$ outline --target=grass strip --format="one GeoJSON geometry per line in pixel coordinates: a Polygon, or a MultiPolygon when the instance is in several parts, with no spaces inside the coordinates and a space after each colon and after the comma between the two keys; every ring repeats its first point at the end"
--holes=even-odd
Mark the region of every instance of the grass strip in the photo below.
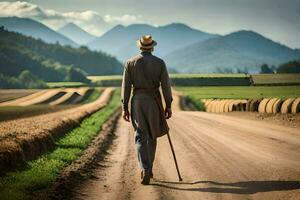
{"type": "Polygon", "coordinates": [[[176,87],[175,89],[182,92],[186,95],[192,97],[196,100],[205,99],[214,99],[212,98],[221,99],[244,99],[267,98],[283,98],[300,97],[300,86],[229,86],[207,87],[203,87],[197,86],[199,87],[176,87]]]}
{"type": "Polygon", "coordinates": [[[91,93],[86,96],[80,103],[85,103],[83,104],[88,103],[89,103],[94,101],[99,98],[101,94],[103,91],[103,89],[98,89],[94,88],[91,93]]]}
{"type": "Polygon", "coordinates": [[[1,199],[31,199],[33,192],[46,187],[52,182],[53,182],[60,171],[66,166],[80,156],[82,152],[99,132],[103,124],[116,110],[119,106],[120,98],[120,91],[116,90],[113,95],[111,100],[106,107],[103,108],[82,121],[80,127],[74,129],[67,134],[56,143],[56,149],[41,156],[37,159],[29,162],[26,167],[13,172],[8,172],[2,177],[0,177],[0,195],[1,199]]]}
{"type": "Polygon", "coordinates": [[[68,87],[80,87],[88,85],[86,83],[78,82],[47,82],[47,86],[51,88],[55,88],[68,87]]]}

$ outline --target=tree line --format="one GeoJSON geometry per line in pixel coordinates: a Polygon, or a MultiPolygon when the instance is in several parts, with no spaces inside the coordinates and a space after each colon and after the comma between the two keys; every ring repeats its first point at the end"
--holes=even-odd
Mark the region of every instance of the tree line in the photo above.
{"type": "Polygon", "coordinates": [[[63,46],[58,43],[54,44],[47,44],[41,40],[28,37],[18,33],[7,31],[4,27],[0,27],[0,88],[35,88],[46,87],[45,82],[70,81],[89,83],[89,80],[85,77],[88,75],[104,75],[121,74],[122,70],[122,64],[115,58],[100,52],[89,50],[87,47],[73,48],[69,46],[63,46]]]}
{"type": "Polygon", "coordinates": [[[286,63],[284,63],[278,66],[279,67],[274,66],[270,66],[267,64],[265,64],[261,65],[260,73],[268,74],[281,73],[300,73],[300,61],[294,60],[295,61],[290,61],[286,63]]]}

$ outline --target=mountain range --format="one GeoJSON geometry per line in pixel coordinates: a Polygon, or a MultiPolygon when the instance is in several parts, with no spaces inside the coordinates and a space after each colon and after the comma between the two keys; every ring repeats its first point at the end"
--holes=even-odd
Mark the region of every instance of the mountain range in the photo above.
{"type": "Polygon", "coordinates": [[[276,65],[293,60],[300,59],[300,54],[299,50],[290,48],[284,45],[275,42],[255,32],[243,30],[226,35],[193,44],[185,48],[180,49],[173,52],[164,57],[168,66],[175,69],[180,72],[198,73],[219,72],[244,70],[246,69],[250,72],[258,72],[260,66],[265,63],[272,65],[276,65]]]}
{"type": "Polygon", "coordinates": [[[101,51],[116,57],[122,62],[140,52],[136,46],[136,42],[142,35],[151,34],[158,44],[155,48],[154,54],[164,59],[169,69],[176,72],[187,73],[235,72],[241,70],[255,73],[259,71],[259,67],[263,64],[276,65],[293,60],[300,60],[300,49],[294,49],[269,39],[261,34],[248,30],[243,30],[224,35],[220,35],[208,33],[192,28],[182,23],[174,23],[163,26],[153,26],[146,24],[133,24],[128,26],[118,25],[109,30],[101,36],[96,37],[88,33],[75,24],[70,23],[59,29],[57,32],[40,23],[33,20],[14,17],[8,17],[4,18],[0,18],[0,24],[9,30],[19,32],[25,35],[41,39],[46,42],[51,43],[59,42],[61,44],[76,47],[80,45],[84,45],[93,50],[101,51]]]}
{"type": "Polygon", "coordinates": [[[155,48],[154,54],[164,59],[169,69],[176,72],[185,73],[237,72],[238,71],[246,71],[255,73],[259,71],[262,64],[277,65],[292,60],[296,60],[300,59],[300,54],[299,49],[292,49],[286,46],[271,40],[253,31],[244,30],[231,33],[223,36],[204,32],[194,29],[184,24],[178,23],[175,23],[164,26],[156,27],[144,24],[135,24],[127,26],[118,25],[108,31],[103,35],[88,43],[87,46],[95,50],[101,50],[110,54],[114,55],[123,62],[139,52],[136,46],[136,41],[142,34],[151,34],[158,44],[155,48]]]}
{"type": "Polygon", "coordinates": [[[150,25],[144,24],[135,24],[127,26],[118,25],[108,31],[103,35],[99,37],[87,44],[91,49],[104,51],[116,56],[119,60],[123,61],[134,55],[138,53],[138,49],[136,47],[136,42],[142,35],[146,34],[150,34],[157,40],[158,44],[155,50],[156,55],[162,57],[173,51],[181,48],[186,47],[194,43],[217,37],[217,35],[213,34],[206,33],[192,28],[184,24],[180,23],[175,23],[164,26],[155,27],[150,25]]]}
{"type": "Polygon", "coordinates": [[[4,26],[7,30],[16,32],[21,33],[27,36],[30,36],[36,39],[40,39],[48,43],[59,43],[62,45],[69,45],[73,47],[78,47],[79,45],[75,42],[65,36],[61,34],[41,23],[34,20],[28,18],[10,17],[0,17],[0,26],[4,26]]]}
{"type": "Polygon", "coordinates": [[[57,31],[63,35],[69,38],[77,43],[81,45],[84,45],[89,42],[95,39],[96,37],[85,31],[76,25],[77,24],[71,23],[69,23],[59,29],[57,31]]]}

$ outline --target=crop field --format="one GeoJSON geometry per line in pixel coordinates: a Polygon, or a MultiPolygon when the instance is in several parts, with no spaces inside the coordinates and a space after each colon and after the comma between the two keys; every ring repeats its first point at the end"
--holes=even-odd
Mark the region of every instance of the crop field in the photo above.
{"type": "Polygon", "coordinates": [[[39,90],[33,89],[0,89],[0,103],[2,102],[11,100],[26,96],[34,93],[38,91],[39,90]]]}
{"type": "Polygon", "coordinates": [[[33,105],[31,106],[6,106],[0,107],[0,121],[9,120],[19,118],[29,117],[37,115],[50,113],[55,112],[62,110],[65,110],[76,107],[76,105],[59,105],[55,106],[45,105],[33,105]]]}
{"type": "Polygon", "coordinates": [[[181,91],[186,95],[191,95],[198,99],[209,99],[213,98],[224,99],[237,99],[241,98],[245,99],[254,98],[265,98],[270,97],[268,98],[274,97],[281,98],[296,97],[300,96],[300,86],[224,86],[220,87],[175,87],[176,90],[181,91]]]}
{"type": "MultiPolygon", "coordinates": [[[[107,105],[86,118],[82,121],[80,126],[69,131],[56,141],[53,148],[35,159],[31,161],[27,162],[26,166],[21,168],[14,172],[9,172],[0,178],[0,193],[1,199],[32,199],[32,193],[44,188],[54,180],[60,171],[74,160],[79,157],[81,153],[91,141],[100,131],[104,123],[119,107],[120,91],[116,90],[113,94],[110,100],[106,98],[101,100],[101,104],[103,107],[104,99],[107,105]]],[[[94,103],[91,105],[95,106],[98,105],[94,103]]]]}
{"type": "MultiPolygon", "coordinates": [[[[300,74],[252,74],[254,75],[246,74],[170,74],[171,82],[172,86],[244,86],[255,85],[259,86],[266,85],[300,85],[300,74]]],[[[112,76],[87,76],[95,85],[100,86],[120,86],[122,81],[122,76],[118,75],[112,76]]]]}
{"type": "MultiPolygon", "coordinates": [[[[73,194],[75,199],[90,198],[108,194],[113,196],[115,192],[114,188],[126,194],[131,192],[124,183],[131,182],[132,190],[143,191],[132,172],[140,172],[134,161],[136,154],[133,147],[133,131],[130,123],[125,123],[120,116],[120,89],[113,87],[70,87],[57,85],[53,88],[26,92],[6,91],[7,100],[0,103],[0,199],[31,199],[42,193],[49,188],[55,184],[66,184],[59,179],[68,173],[64,170],[69,170],[69,176],[74,176],[79,188],[78,193],[73,194]],[[97,162],[94,167],[98,170],[95,177],[108,177],[104,179],[93,179],[99,186],[96,190],[90,182],[76,180],[83,174],[94,174],[88,163],[97,162]],[[111,148],[105,160],[114,165],[98,164],[98,159],[90,148],[92,146],[103,154],[102,148],[111,148]],[[109,142],[97,146],[99,138],[105,139],[108,135],[100,136],[107,127],[115,127],[109,142]],[[83,167],[86,171],[78,170],[77,166],[83,167]],[[107,193],[107,189],[104,185],[108,185],[111,192],[107,193]],[[110,125],[106,123],[113,118],[110,125]]],[[[199,157],[199,148],[203,147],[217,155],[225,151],[228,160],[236,158],[235,162],[239,162],[239,154],[232,156],[233,151],[227,149],[227,144],[222,147],[224,141],[232,141],[228,144],[237,144],[235,148],[239,148],[241,142],[253,142],[250,147],[254,145],[262,135],[268,133],[271,126],[258,122],[222,115],[214,114],[236,111],[248,111],[273,115],[278,114],[287,114],[297,116],[300,110],[300,85],[284,85],[272,83],[255,86],[249,84],[251,77],[245,74],[215,74],[211,75],[203,74],[172,74],[171,79],[173,86],[174,108],[174,115],[169,123],[181,166],[183,169],[190,169],[190,163],[199,157]],[[182,101],[186,101],[188,105],[193,105],[196,109],[207,112],[183,112],[180,108],[182,101]],[[216,140],[226,137],[228,138],[221,142],[214,141],[209,134],[219,135],[216,140]],[[188,157],[183,149],[188,149],[193,153],[193,157],[188,157]],[[186,129],[185,124],[190,124],[187,135],[181,133],[186,129]],[[248,127],[261,126],[256,130],[248,127]],[[206,138],[206,144],[199,138],[206,138]],[[252,140],[247,140],[248,137],[256,137],[252,140]],[[261,130],[257,138],[257,130],[261,130]],[[241,134],[239,139],[235,134],[241,134]],[[215,124],[213,129],[210,124],[215,124]],[[210,132],[198,130],[209,130],[210,132]]],[[[174,168],[166,152],[170,152],[165,144],[160,146],[157,158],[164,169],[174,168]]],[[[122,76],[106,76],[102,77],[89,77],[94,83],[101,82],[101,86],[106,85],[120,84],[122,76]]],[[[221,166],[218,159],[214,160],[215,156],[208,156],[201,154],[207,163],[214,163],[214,166],[221,166]]],[[[52,195],[69,195],[59,190],[72,186],[67,184],[56,188],[52,195]]],[[[191,174],[184,170],[184,176],[186,180],[192,179],[200,167],[198,165],[191,174]]],[[[168,188],[171,183],[165,183],[153,179],[154,185],[149,187],[165,184],[168,188]]],[[[271,153],[274,149],[274,143],[261,143],[269,146],[271,153]]],[[[285,126],[280,126],[276,136],[285,130],[285,126]]],[[[288,134],[295,136],[296,130],[290,128],[288,134]]],[[[155,176],[161,178],[161,174],[155,170],[155,176]]],[[[272,131],[266,138],[275,137],[272,131]]],[[[243,166],[243,170],[252,170],[252,168],[243,166]]],[[[245,115],[245,112],[236,112],[235,114],[245,115]]],[[[168,179],[173,180],[173,175],[168,175],[168,179]]],[[[212,166],[205,166],[207,172],[212,166]]],[[[202,167],[204,162],[198,162],[202,167]]],[[[257,161],[247,163],[261,163],[257,161]]],[[[262,142],[269,141],[263,138],[262,142]]],[[[277,147],[281,152],[283,148],[277,147]]],[[[182,187],[188,188],[183,183],[182,187]]],[[[272,163],[274,159],[267,161],[272,163]]],[[[160,142],[165,143],[165,139],[160,142]]]]}
{"type": "MultiPolygon", "coordinates": [[[[244,74],[172,74],[170,75],[171,83],[173,86],[193,86],[204,85],[208,86],[229,85],[242,85],[246,86],[251,84],[251,82],[249,78],[251,76],[244,74]]],[[[100,86],[120,86],[122,81],[122,76],[115,75],[117,76],[90,76],[88,77],[95,85],[100,86]]]]}
{"type": "Polygon", "coordinates": [[[252,81],[253,79],[253,84],[258,86],[259,85],[300,85],[300,74],[275,74],[277,75],[271,74],[253,74],[255,75],[251,75],[252,81]]]}
{"type": "Polygon", "coordinates": [[[275,114],[280,112],[284,114],[289,113],[298,113],[300,108],[299,100],[300,94],[300,86],[229,86],[224,86],[222,87],[176,87],[177,90],[183,92],[184,95],[187,96],[187,101],[195,106],[199,110],[210,112],[218,112],[245,111],[256,111],[262,113],[271,113],[275,114]]]}
{"type": "Polygon", "coordinates": [[[23,97],[0,103],[0,107],[3,106],[26,106],[42,104],[57,105],[71,104],[75,104],[83,102],[85,99],[89,99],[89,96],[93,93],[94,96],[95,94],[94,90],[99,90],[97,89],[93,89],[86,87],[82,87],[80,88],[68,88],[64,89],[64,88],[40,90],[29,95],[27,95],[23,97]]]}
{"type": "Polygon", "coordinates": [[[47,82],[47,86],[51,88],[55,88],[68,87],[82,87],[87,85],[87,84],[80,82],[47,82]]]}
{"type": "MultiPolygon", "coordinates": [[[[101,88],[75,88],[70,88],[66,89],[55,89],[35,91],[28,94],[19,98],[13,98],[13,100],[7,101],[0,103],[0,121],[35,116],[33,115],[38,115],[55,112],[62,110],[66,110],[78,106],[95,101],[100,96],[103,89],[101,88]],[[62,94],[64,95],[57,95],[62,94]]],[[[10,90],[6,92],[7,96],[18,96],[18,91],[10,90]]]]}

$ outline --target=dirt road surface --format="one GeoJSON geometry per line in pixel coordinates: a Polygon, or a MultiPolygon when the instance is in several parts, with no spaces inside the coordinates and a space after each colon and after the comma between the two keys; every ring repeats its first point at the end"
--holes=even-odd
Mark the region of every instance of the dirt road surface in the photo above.
{"type": "MultiPolygon", "coordinates": [[[[154,178],[149,186],[141,186],[139,174],[140,170],[134,146],[134,135],[131,125],[120,119],[117,126],[115,139],[104,161],[100,162],[94,172],[92,178],[82,182],[78,188],[74,188],[72,199],[163,199],[209,199],[260,199],[264,200],[271,199],[300,199],[300,133],[299,129],[248,119],[202,112],[179,111],[177,106],[173,115],[169,122],[172,138],[183,179],[182,183],[178,181],[176,172],[167,137],[159,138],[154,170],[154,178]]],[[[178,98],[173,104],[178,105],[178,98]]]]}

